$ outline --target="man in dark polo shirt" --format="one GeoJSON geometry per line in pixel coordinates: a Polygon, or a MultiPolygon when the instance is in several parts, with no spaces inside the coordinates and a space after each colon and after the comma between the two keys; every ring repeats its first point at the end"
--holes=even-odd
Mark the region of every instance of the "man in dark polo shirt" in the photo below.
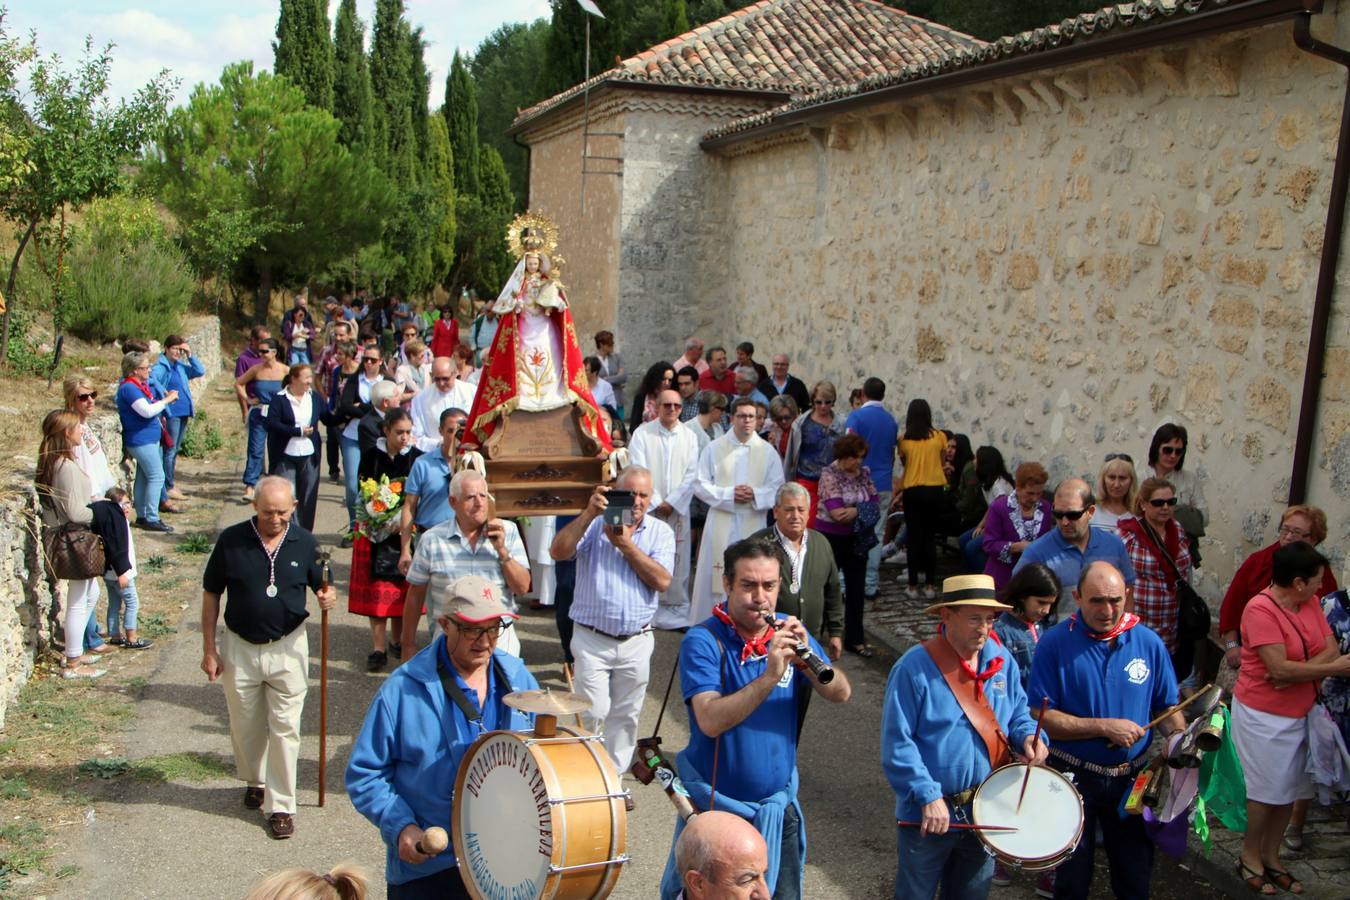
{"type": "Polygon", "coordinates": [[[332,609],[337,596],[333,586],[324,587],[316,539],[290,518],[296,502],[290,482],[271,475],[257,482],[254,499],[255,517],[222,530],[203,575],[203,670],[212,683],[223,675],[237,773],[246,784],[244,806],[264,811],[272,838],[289,838],[294,832],[296,768],[300,744],[300,720],[307,687],[308,646],[304,623],[307,616],[306,589],[315,590],[321,609],[332,609]],[[221,640],[217,644],[216,629],[222,594],[227,596],[221,640]]]}

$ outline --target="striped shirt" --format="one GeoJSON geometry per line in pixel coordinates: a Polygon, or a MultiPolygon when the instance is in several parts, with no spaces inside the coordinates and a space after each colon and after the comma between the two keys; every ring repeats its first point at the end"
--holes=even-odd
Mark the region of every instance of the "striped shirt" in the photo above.
{"type": "MultiPolygon", "coordinates": [[[[577,570],[574,598],[570,613],[573,622],[615,636],[624,637],[640,632],[649,625],[658,607],[660,593],[643,582],[633,568],[603,532],[603,518],[596,518],[579,541],[576,552],[577,570]]],[[[638,550],[653,559],[668,572],[674,571],[675,545],[674,533],[668,524],[645,515],[631,537],[638,550]]]]}
{"type": "MultiPolygon", "coordinates": [[[[410,584],[428,586],[425,602],[429,619],[433,621],[448,602],[450,584],[464,576],[479,576],[495,584],[502,593],[504,605],[514,613],[517,607],[514,596],[506,584],[497,552],[484,533],[476,548],[471,547],[460,528],[456,517],[452,515],[448,520],[422,533],[419,537],[407,579],[410,584]]],[[[528,570],[529,562],[525,547],[515,523],[504,520],[506,545],[511,558],[528,570]]]]}

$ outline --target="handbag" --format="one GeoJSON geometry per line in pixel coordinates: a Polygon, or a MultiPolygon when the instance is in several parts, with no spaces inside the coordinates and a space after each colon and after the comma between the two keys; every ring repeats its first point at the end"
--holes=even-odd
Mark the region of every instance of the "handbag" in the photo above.
{"type": "Polygon", "coordinates": [[[1141,522],[1141,529],[1158,550],[1160,555],[1172,570],[1176,578],[1174,589],[1178,603],[1178,640],[1185,642],[1191,642],[1205,638],[1209,635],[1212,623],[1212,617],[1207,603],[1181,575],[1178,567],[1165,548],[1164,544],[1158,541],[1147,523],[1141,522]]]}
{"type": "Polygon", "coordinates": [[[83,580],[101,576],[107,569],[106,552],[102,538],[83,524],[69,522],[57,527],[47,529],[44,533],[44,550],[48,567],[53,578],[64,580],[83,580]]]}
{"type": "Polygon", "coordinates": [[[401,542],[397,534],[391,538],[377,543],[372,542],[370,553],[370,570],[371,578],[375,580],[394,581],[402,581],[404,577],[399,570],[399,561],[401,553],[401,542]]]}

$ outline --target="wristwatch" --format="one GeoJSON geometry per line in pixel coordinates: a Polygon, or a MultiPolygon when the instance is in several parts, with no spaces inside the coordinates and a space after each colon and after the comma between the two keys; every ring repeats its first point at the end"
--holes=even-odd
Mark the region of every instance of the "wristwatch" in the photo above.
{"type": "Polygon", "coordinates": [[[1240,643],[1236,640],[1230,640],[1225,643],[1225,650],[1229,650],[1236,649],[1240,647],[1240,643]]]}

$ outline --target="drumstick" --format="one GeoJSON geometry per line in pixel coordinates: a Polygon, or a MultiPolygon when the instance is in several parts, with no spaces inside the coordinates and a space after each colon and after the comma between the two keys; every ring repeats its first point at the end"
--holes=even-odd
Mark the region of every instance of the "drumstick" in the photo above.
{"type": "MultiPolygon", "coordinates": [[[[1019,827],[1015,826],[984,825],[980,824],[949,823],[948,828],[952,830],[990,831],[1007,832],[1019,831],[1019,827]]],[[[922,823],[920,822],[897,820],[897,825],[903,827],[921,827],[922,823]]]]}
{"type": "MultiPolygon", "coordinates": [[[[574,684],[570,665],[564,662],[563,669],[568,687],[568,691],[574,693],[574,684]]],[[[584,727],[580,713],[579,712],[574,715],[577,727],[582,728],[584,727]]]]}
{"type": "MultiPolygon", "coordinates": [[[[1044,696],[1039,714],[1036,728],[1033,740],[1033,746],[1038,742],[1043,726],[1043,718],[1048,706],[1048,696],[1044,696]]],[[[1028,786],[1032,765],[1028,762],[1015,810],[1015,814],[1020,813],[1020,809],[1026,791],[1028,786]]]]}
{"type": "Polygon", "coordinates": [[[1142,727],[1145,731],[1149,730],[1156,726],[1163,721],[1188,706],[1196,700],[1207,693],[1210,689],[1214,687],[1214,683],[1212,682],[1203,688],[1184,700],[1169,708],[1142,727]]]}
{"type": "Polygon", "coordinates": [[[448,835],[444,828],[433,826],[425,830],[422,839],[415,844],[415,848],[418,852],[428,856],[437,856],[448,847],[448,835]]]}

